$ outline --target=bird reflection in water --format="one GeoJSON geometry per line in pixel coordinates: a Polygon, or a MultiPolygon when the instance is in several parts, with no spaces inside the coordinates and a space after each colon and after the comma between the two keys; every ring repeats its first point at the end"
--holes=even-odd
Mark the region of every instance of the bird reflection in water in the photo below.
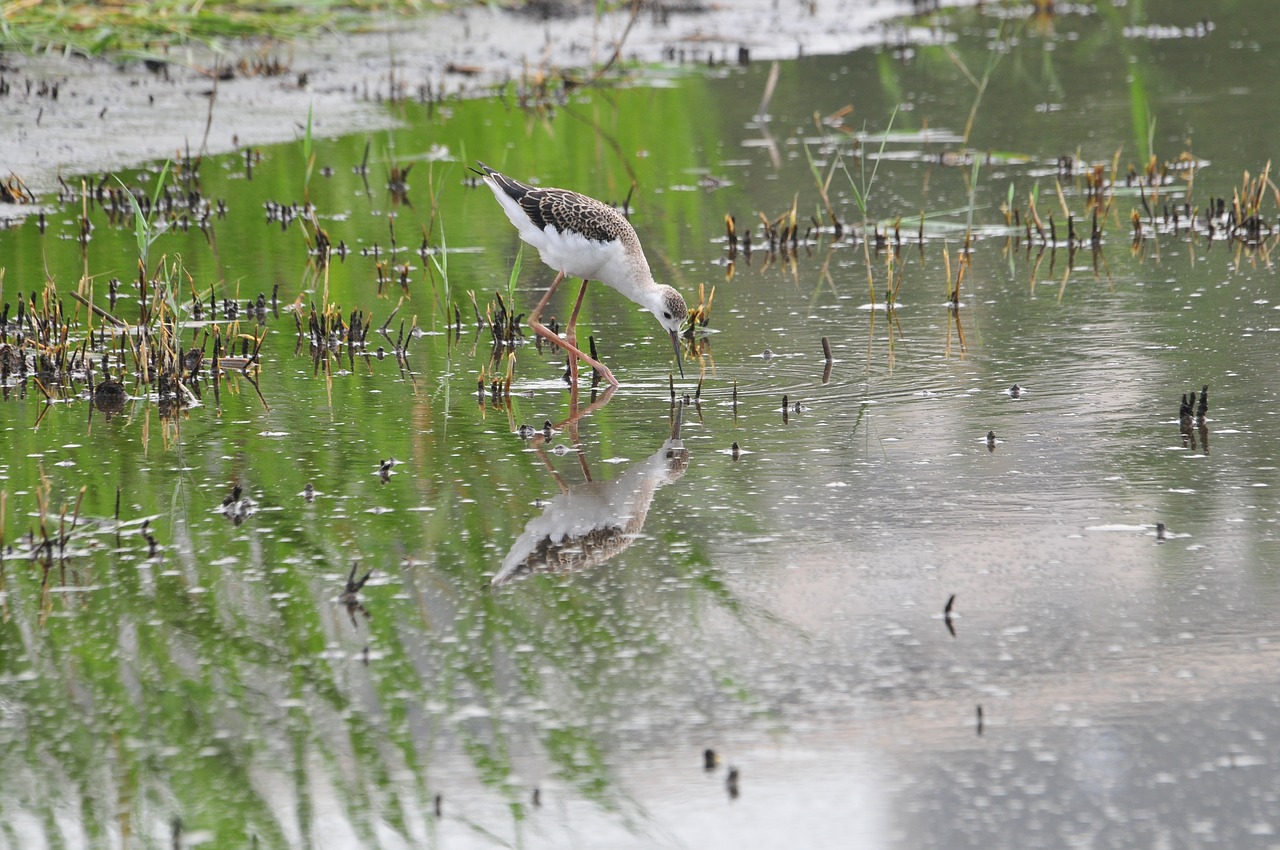
{"type": "Polygon", "coordinates": [[[525,575],[586,569],[604,563],[627,548],[641,533],[652,501],[659,488],[682,477],[688,466],[688,452],[680,438],[682,405],[676,404],[670,436],[652,456],[629,467],[625,472],[609,481],[594,481],[577,436],[577,421],[608,401],[610,393],[560,426],[571,441],[586,481],[569,485],[552,464],[545,447],[549,438],[542,431],[534,434],[529,443],[555,479],[561,492],[547,503],[542,514],[531,519],[513,545],[491,583],[496,588],[525,575]]]}

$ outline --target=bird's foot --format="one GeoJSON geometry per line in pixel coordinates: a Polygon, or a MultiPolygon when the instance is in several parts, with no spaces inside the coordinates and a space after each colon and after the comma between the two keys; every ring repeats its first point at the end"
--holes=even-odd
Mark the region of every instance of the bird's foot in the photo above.
{"type": "Polygon", "coordinates": [[[598,361],[585,356],[575,358],[570,356],[569,382],[575,386],[578,382],[578,367],[577,360],[580,359],[593,369],[593,379],[602,379],[615,388],[621,385],[608,368],[598,361]]]}
{"type": "Polygon", "coordinates": [[[620,386],[619,382],[608,368],[598,363],[593,366],[596,371],[610,386],[615,388],[620,386]]]}
{"type": "Polygon", "coordinates": [[[570,375],[571,383],[577,385],[577,361],[581,361],[592,367],[601,377],[613,387],[618,387],[620,384],[609,369],[601,363],[580,350],[575,343],[560,337],[540,322],[534,319],[530,319],[530,325],[537,334],[553,344],[563,349],[569,354],[570,362],[570,375]]]}

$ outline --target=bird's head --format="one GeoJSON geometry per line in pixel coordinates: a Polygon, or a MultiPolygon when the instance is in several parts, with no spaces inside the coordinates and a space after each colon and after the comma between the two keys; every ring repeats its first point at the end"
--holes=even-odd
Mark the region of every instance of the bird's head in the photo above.
{"type": "Polygon", "coordinates": [[[680,344],[680,335],[688,313],[687,305],[679,292],[672,287],[664,285],[659,287],[651,309],[672,340],[678,366],[683,378],[683,369],[680,344]]]}

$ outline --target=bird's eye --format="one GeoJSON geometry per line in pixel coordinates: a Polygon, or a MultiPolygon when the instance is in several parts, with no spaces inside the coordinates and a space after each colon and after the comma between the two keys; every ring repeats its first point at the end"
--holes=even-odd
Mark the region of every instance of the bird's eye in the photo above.
{"type": "Polygon", "coordinates": [[[670,313],[664,311],[663,315],[665,319],[666,319],[670,320],[672,317],[670,313]]]}

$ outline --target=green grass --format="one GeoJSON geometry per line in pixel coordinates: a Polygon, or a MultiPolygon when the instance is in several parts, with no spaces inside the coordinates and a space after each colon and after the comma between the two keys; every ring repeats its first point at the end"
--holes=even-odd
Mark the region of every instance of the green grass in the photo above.
{"type": "MultiPolygon", "coordinates": [[[[100,0],[96,2],[66,2],[62,0],[13,0],[0,4],[0,52],[9,47],[32,51],[64,51],[94,55],[152,55],[168,46],[196,43],[218,50],[228,41],[295,40],[315,34],[318,30],[359,31],[378,24],[382,20],[371,16],[407,15],[479,5],[493,5],[493,0],[276,0],[100,0]]],[[[595,13],[630,5],[622,0],[596,3],[595,13]]],[[[530,0],[502,0],[497,6],[523,7],[530,0]]]]}
{"type": "Polygon", "coordinates": [[[336,0],[312,2],[289,0],[149,0],[105,2],[60,2],[56,0],[19,0],[5,4],[0,12],[0,46],[11,46],[26,50],[64,50],[92,55],[148,53],[169,45],[199,43],[216,48],[227,40],[294,39],[314,33],[317,28],[357,30],[370,24],[370,14],[407,14],[466,5],[470,0],[336,0]]]}

